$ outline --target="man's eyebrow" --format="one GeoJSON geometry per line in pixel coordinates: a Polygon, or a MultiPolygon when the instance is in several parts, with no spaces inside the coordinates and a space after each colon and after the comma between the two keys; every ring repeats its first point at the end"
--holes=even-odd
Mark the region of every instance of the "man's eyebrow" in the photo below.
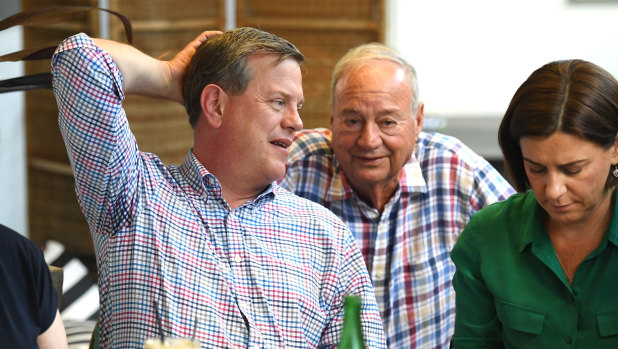
{"type": "MultiPolygon", "coordinates": [[[[281,94],[281,97],[282,95],[284,99],[288,101],[293,99],[293,95],[289,93],[281,91],[279,91],[275,92],[281,94]]],[[[304,95],[297,104],[301,104],[300,105],[304,104],[305,100],[304,95]]]]}
{"type": "Polygon", "coordinates": [[[382,116],[397,115],[401,114],[401,109],[398,107],[394,107],[388,107],[383,109],[379,111],[378,115],[379,117],[382,116]]]}
{"type": "Polygon", "coordinates": [[[360,112],[355,108],[347,107],[341,110],[341,114],[360,114],[360,112]]]}

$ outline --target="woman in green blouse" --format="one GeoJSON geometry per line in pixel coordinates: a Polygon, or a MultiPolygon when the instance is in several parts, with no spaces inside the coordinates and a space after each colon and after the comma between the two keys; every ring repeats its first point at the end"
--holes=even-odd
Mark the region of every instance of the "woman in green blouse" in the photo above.
{"type": "Polygon", "coordinates": [[[474,215],[457,242],[451,256],[457,268],[453,281],[456,292],[456,324],[452,344],[456,348],[618,348],[618,222],[615,187],[618,182],[618,83],[612,75],[594,64],[579,60],[569,60],[549,63],[535,71],[515,93],[499,129],[499,140],[511,181],[518,192],[505,201],[489,206],[474,215]]]}

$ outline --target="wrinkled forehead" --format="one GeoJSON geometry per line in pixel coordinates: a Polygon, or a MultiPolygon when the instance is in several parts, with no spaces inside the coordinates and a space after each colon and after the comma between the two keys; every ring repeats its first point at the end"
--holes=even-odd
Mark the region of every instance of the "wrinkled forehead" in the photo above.
{"type": "Polygon", "coordinates": [[[342,72],[336,83],[334,92],[339,92],[351,88],[365,88],[370,87],[383,89],[388,88],[392,88],[399,85],[407,86],[409,90],[409,78],[407,70],[394,62],[383,60],[371,60],[357,65],[351,66],[342,72]]]}
{"type": "Polygon", "coordinates": [[[412,100],[412,91],[408,82],[407,73],[404,69],[395,64],[389,63],[388,64],[374,65],[367,64],[346,70],[335,86],[333,100],[335,104],[341,103],[345,100],[352,98],[378,98],[389,99],[393,98],[408,102],[412,100]]]}

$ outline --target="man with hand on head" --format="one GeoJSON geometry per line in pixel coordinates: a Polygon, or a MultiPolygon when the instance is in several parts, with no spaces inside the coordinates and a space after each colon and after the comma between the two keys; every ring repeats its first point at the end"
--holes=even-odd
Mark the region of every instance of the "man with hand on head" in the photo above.
{"type": "Polygon", "coordinates": [[[187,337],[194,333],[203,348],[318,348],[335,348],[342,332],[344,296],[357,293],[363,298],[362,321],[367,347],[385,348],[385,340],[371,281],[353,236],[344,223],[323,207],[294,195],[273,182],[284,175],[289,146],[302,124],[299,114],[303,101],[300,66],[304,57],[292,44],[274,35],[248,27],[224,32],[204,32],[169,62],[153,59],[129,46],[104,40],[93,40],[82,34],[67,39],[57,50],[53,60],[54,89],[59,109],[59,121],[75,177],[77,196],[92,232],[98,264],[100,299],[100,343],[102,347],[141,348],[146,337],[158,337],[156,312],[159,311],[164,335],[187,337]],[[125,95],[133,93],[184,102],[194,131],[194,145],[181,165],[164,165],[156,155],[140,151],[131,132],[122,105],[125,95]]]}
{"type": "Polygon", "coordinates": [[[455,268],[448,255],[472,213],[491,203],[505,199],[514,192],[505,179],[486,161],[455,138],[439,134],[421,132],[424,104],[419,101],[417,80],[414,68],[393,50],[380,44],[364,44],[350,51],[335,65],[331,86],[331,129],[301,130],[290,150],[287,173],[280,185],[295,193],[325,206],[347,223],[356,237],[372,279],[386,334],[389,348],[448,348],[454,327],[455,311],[455,296],[451,283],[455,268]]]}

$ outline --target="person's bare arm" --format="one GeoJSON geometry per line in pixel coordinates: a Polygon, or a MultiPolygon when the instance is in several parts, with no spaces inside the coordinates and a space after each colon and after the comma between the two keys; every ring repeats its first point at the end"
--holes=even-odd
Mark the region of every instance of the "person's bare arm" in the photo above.
{"type": "Polygon", "coordinates": [[[171,100],[182,103],[182,82],[184,74],[198,46],[204,41],[221,33],[217,31],[205,31],[188,44],[171,61],[162,61],[149,56],[129,45],[103,39],[93,39],[96,45],[111,55],[122,74],[124,82],[123,89],[126,94],[135,94],[171,100]]]}
{"type": "Polygon", "coordinates": [[[57,310],[55,318],[51,326],[44,332],[37,337],[37,341],[40,349],[67,349],[68,345],[67,338],[64,326],[58,310],[57,310]]]}

